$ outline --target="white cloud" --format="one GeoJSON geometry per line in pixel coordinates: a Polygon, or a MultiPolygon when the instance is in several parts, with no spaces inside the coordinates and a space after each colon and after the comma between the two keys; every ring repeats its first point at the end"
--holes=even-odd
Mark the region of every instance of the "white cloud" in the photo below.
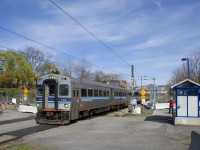
{"type": "Polygon", "coordinates": [[[141,43],[137,45],[134,46],[133,49],[144,49],[148,48],[157,47],[161,45],[166,44],[168,41],[169,43],[170,38],[168,37],[161,37],[159,38],[153,38],[149,39],[143,43],[141,43]]]}
{"type": "Polygon", "coordinates": [[[163,9],[163,5],[161,4],[160,0],[155,0],[156,5],[161,9],[163,9]]]}

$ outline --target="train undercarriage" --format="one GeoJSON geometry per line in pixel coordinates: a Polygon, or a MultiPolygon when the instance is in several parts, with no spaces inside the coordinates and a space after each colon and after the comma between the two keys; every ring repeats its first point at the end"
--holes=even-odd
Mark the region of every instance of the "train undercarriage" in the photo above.
{"type": "Polygon", "coordinates": [[[68,124],[70,122],[69,117],[69,112],[67,111],[38,111],[37,115],[35,119],[37,123],[42,124],[68,124]]]}

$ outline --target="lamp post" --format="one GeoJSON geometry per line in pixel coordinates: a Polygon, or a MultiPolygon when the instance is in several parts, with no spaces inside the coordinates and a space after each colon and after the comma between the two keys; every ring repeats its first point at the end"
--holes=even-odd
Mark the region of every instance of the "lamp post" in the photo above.
{"type": "Polygon", "coordinates": [[[183,61],[187,61],[187,65],[188,75],[188,79],[190,79],[190,73],[189,62],[189,58],[184,58],[180,59],[183,61]]]}
{"type": "Polygon", "coordinates": [[[156,98],[155,93],[155,77],[144,76],[144,80],[149,80],[153,80],[153,90],[154,98],[153,103],[155,108],[155,96],[156,98]],[[147,78],[148,78],[149,79],[147,79],[147,78]]]}

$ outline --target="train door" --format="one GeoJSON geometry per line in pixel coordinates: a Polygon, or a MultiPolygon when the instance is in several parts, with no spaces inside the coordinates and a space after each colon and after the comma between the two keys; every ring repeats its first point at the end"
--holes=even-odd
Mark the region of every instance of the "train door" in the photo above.
{"type": "Polygon", "coordinates": [[[44,87],[43,92],[44,90],[43,95],[43,109],[47,110],[50,109],[56,109],[57,111],[58,107],[58,85],[56,81],[54,80],[45,80],[43,84],[43,89],[44,87]]]}
{"type": "Polygon", "coordinates": [[[79,89],[73,89],[73,99],[72,103],[71,116],[72,120],[78,119],[79,117],[79,100],[80,102],[79,95],[79,89]]]}

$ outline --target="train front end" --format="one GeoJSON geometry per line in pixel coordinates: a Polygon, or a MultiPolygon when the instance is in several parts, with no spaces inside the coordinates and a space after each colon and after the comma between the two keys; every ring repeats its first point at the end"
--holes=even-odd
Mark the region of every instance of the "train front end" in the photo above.
{"type": "Polygon", "coordinates": [[[70,79],[67,77],[62,75],[54,74],[48,74],[50,75],[45,75],[38,78],[37,83],[37,92],[36,101],[38,112],[35,121],[40,124],[65,124],[69,123],[70,119],[70,111],[72,99],[71,96],[70,79]]]}

